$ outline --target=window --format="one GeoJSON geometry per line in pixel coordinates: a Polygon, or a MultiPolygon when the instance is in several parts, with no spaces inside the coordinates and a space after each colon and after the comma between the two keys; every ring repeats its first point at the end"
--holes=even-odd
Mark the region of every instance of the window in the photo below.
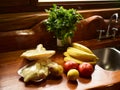
{"type": "Polygon", "coordinates": [[[74,8],[78,10],[94,9],[105,8],[117,8],[119,7],[120,9],[120,0],[1,0],[0,7],[0,13],[20,12],[28,12],[33,11],[31,12],[38,11],[45,11],[45,9],[49,9],[53,4],[56,4],[60,6],[65,6],[63,7],[67,9],[70,8],[74,8]]]}
{"type": "Polygon", "coordinates": [[[118,0],[38,0],[38,2],[57,2],[70,1],[120,1],[118,0]]]}
{"type": "Polygon", "coordinates": [[[116,8],[120,7],[120,0],[38,0],[39,4],[38,2],[38,6],[40,6],[42,11],[43,10],[46,8],[46,9],[51,7],[53,5],[51,4],[56,4],[62,6],[64,6],[66,8],[74,8],[80,10],[91,9],[106,8],[116,8]]]}

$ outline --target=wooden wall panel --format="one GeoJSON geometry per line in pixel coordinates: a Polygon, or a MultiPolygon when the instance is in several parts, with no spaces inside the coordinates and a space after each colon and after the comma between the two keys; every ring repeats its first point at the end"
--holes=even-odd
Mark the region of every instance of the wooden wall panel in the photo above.
{"type": "Polygon", "coordinates": [[[29,5],[30,4],[30,0],[0,0],[0,7],[4,7],[17,6],[22,6],[29,5]]]}
{"type": "Polygon", "coordinates": [[[95,2],[91,1],[93,2],[85,2],[84,0],[81,2],[82,1],[71,2],[73,1],[67,2],[46,2],[48,3],[42,2],[38,2],[38,0],[0,0],[0,13],[11,13],[26,12],[41,11],[45,11],[43,10],[48,9],[54,4],[58,4],[56,5],[62,6],[67,9],[73,8],[79,10],[85,10],[96,9],[111,8],[116,8],[120,7],[120,1],[116,2],[106,1],[107,2],[103,1],[105,2],[99,1],[101,2],[96,1],[98,2],[94,1],[95,2]]]}
{"type": "MultiPolygon", "coordinates": [[[[31,13],[23,13],[5,14],[1,14],[0,17],[0,52],[5,51],[15,50],[22,49],[26,49],[34,47],[39,43],[43,43],[45,46],[46,47],[50,47],[50,48],[54,47],[56,43],[56,39],[54,38],[52,33],[48,33],[44,25],[40,23],[42,20],[46,19],[48,15],[47,13],[38,12],[35,12],[31,13]]],[[[78,23],[78,29],[75,33],[75,36],[73,37],[73,41],[79,41],[92,39],[96,38],[94,39],[98,38],[98,34],[97,30],[103,28],[107,29],[106,28],[110,18],[113,13],[118,12],[120,16],[120,8],[113,8],[109,9],[102,9],[88,10],[78,11],[84,16],[85,20],[85,21],[81,23],[85,26],[81,28],[81,27],[78,23]],[[94,18],[92,17],[93,15],[94,17],[94,18]],[[92,18],[92,19],[90,18],[91,16],[92,18]],[[87,18],[87,22],[86,20],[87,18]],[[101,18],[102,17],[104,18],[101,18]],[[103,26],[100,26],[101,25],[103,26]]],[[[119,33],[120,31],[120,25],[119,27],[119,33]]]]}
{"type": "Polygon", "coordinates": [[[38,12],[37,5],[38,1],[36,0],[0,0],[0,12],[1,14],[6,13],[15,13],[28,12],[32,12],[37,10],[38,12]]]}

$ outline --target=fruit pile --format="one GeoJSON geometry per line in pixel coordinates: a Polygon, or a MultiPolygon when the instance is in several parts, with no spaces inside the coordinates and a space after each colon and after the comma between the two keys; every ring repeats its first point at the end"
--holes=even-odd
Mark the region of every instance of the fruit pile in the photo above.
{"type": "Polygon", "coordinates": [[[73,61],[66,61],[64,64],[64,69],[67,74],[68,81],[69,80],[76,80],[79,76],[87,78],[90,78],[92,73],[94,72],[94,68],[93,65],[87,62],[83,62],[82,64],[79,64],[73,61]]]}
{"type": "Polygon", "coordinates": [[[97,62],[98,58],[90,49],[78,43],[74,43],[73,42],[72,47],[68,47],[66,51],[65,53],[64,51],[64,57],[65,55],[64,59],[65,63],[64,64],[64,69],[67,74],[67,78],[70,80],[75,80],[80,76],[87,78],[92,76],[90,75],[92,74],[94,70],[94,66],[97,62]]]}

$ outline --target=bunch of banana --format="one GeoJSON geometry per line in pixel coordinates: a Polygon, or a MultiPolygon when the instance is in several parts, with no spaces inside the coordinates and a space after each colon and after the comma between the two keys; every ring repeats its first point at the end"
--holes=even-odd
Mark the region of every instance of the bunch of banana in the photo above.
{"type": "Polygon", "coordinates": [[[66,52],[64,52],[64,57],[65,55],[64,60],[65,61],[72,60],[80,64],[83,62],[88,62],[92,64],[96,64],[96,63],[98,59],[98,58],[90,49],[83,45],[78,43],[74,43],[73,42],[72,47],[68,47],[66,52]]]}

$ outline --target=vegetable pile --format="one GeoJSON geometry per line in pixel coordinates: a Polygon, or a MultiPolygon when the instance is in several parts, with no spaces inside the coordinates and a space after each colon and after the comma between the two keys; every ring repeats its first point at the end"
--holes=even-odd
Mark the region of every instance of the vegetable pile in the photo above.
{"type": "Polygon", "coordinates": [[[25,66],[18,70],[18,74],[23,77],[23,81],[26,82],[32,81],[37,82],[39,82],[45,79],[50,75],[57,77],[61,76],[63,73],[63,67],[55,62],[54,62],[49,58],[55,54],[55,51],[53,50],[47,50],[42,46],[44,45],[40,44],[36,46],[38,47],[37,48],[32,50],[28,50],[22,53],[21,57],[22,57],[29,60],[33,60],[33,62],[25,66]]]}

